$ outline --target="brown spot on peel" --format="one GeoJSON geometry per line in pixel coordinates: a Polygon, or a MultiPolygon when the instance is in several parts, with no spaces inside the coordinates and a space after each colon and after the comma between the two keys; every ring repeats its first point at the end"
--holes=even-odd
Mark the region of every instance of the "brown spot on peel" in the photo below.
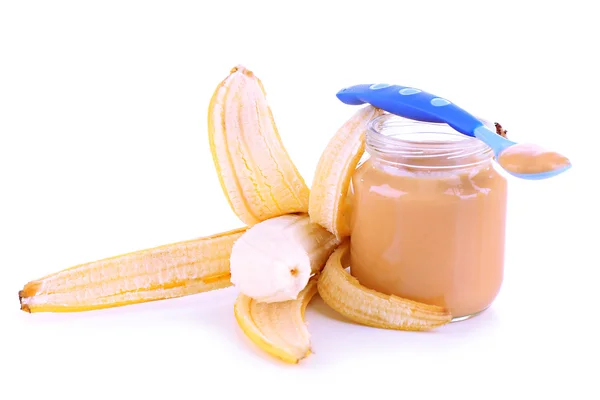
{"type": "Polygon", "coordinates": [[[505,138],[507,138],[507,130],[503,129],[500,123],[495,122],[494,124],[496,128],[496,133],[501,136],[505,138]]]}

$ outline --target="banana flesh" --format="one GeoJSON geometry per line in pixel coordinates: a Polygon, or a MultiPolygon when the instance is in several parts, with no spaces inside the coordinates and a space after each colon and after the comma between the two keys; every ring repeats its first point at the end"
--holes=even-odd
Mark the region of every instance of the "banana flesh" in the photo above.
{"type": "Polygon", "coordinates": [[[234,308],[234,313],[237,321],[245,335],[261,349],[270,354],[288,363],[297,363],[311,353],[310,336],[304,321],[304,312],[307,305],[317,292],[317,276],[313,276],[295,300],[273,303],[262,303],[242,294],[238,296],[234,308]]]}
{"type": "Polygon", "coordinates": [[[383,111],[369,105],[357,111],[336,133],[329,142],[322,154],[316,168],[309,199],[309,214],[312,222],[319,224],[331,232],[340,239],[350,236],[350,205],[347,198],[349,190],[351,178],[358,163],[364,152],[367,124],[371,119],[383,114],[383,111]]]}
{"type": "Polygon", "coordinates": [[[443,325],[449,322],[452,318],[449,312],[442,307],[420,303],[410,300],[383,294],[367,288],[362,285],[344,269],[348,258],[349,250],[349,242],[345,241],[331,256],[327,262],[318,281],[318,292],[325,303],[338,312],[353,321],[365,325],[379,328],[414,331],[426,331],[443,325]]]}
{"type": "Polygon", "coordinates": [[[253,73],[242,66],[237,66],[231,70],[230,75],[218,86],[213,95],[209,107],[208,118],[209,138],[212,157],[219,176],[220,183],[232,209],[245,224],[252,225],[264,220],[286,214],[308,211],[309,189],[286,151],[281,140],[270,109],[262,83],[253,73]]]}
{"type": "Polygon", "coordinates": [[[69,312],[93,310],[184,296],[230,286],[229,256],[234,243],[247,229],[242,228],[215,235],[139,251],[76,266],[27,283],[19,293],[21,309],[27,312],[69,312]]]}
{"type": "Polygon", "coordinates": [[[259,302],[278,302],[296,299],[300,292],[308,283],[310,276],[320,271],[324,266],[328,258],[339,244],[335,236],[319,225],[311,222],[307,214],[291,214],[269,219],[253,226],[238,239],[233,246],[230,261],[232,282],[239,291],[259,302]]]}

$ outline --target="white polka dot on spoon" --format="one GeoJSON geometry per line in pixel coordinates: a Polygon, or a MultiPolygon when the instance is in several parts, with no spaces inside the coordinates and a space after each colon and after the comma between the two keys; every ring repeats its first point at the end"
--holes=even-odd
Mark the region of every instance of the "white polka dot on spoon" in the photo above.
{"type": "Polygon", "coordinates": [[[392,86],[391,84],[383,83],[377,83],[379,84],[374,84],[369,87],[369,89],[374,90],[376,90],[386,88],[392,86]]]}
{"type": "Polygon", "coordinates": [[[421,90],[414,88],[404,88],[399,91],[399,93],[402,95],[409,95],[416,94],[421,92],[421,90]]]}
{"type": "Polygon", "coordinates": [[[435,98],[431,100],[431,105],[438,107],[445,106],[451,104],[451,102],[445,99],[441,98],[435,98]]]}

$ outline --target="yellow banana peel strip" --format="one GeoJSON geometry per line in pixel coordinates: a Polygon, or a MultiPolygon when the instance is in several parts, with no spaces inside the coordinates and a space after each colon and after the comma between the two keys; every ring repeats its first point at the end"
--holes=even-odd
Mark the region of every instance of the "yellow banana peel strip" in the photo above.
{"type": "Polygon", "coordinates": [[[94,310],[184,296],[231,286],[229,264],[229,257],[234,243],[248,228],[240,228],[215,235],[161,246],[105,259],[72,267],[26,284],[19,294],[21,309],[27,312],[70,312],[94,310]]]}
{"type": "Polygon", "coordinates": [[[314,275],[295,300],[272,303],[262,303],[242,294],[238,296],[234,308],[234,313],[239,326],[248,338],[264,351],[286,362],[296,364],[311,353],[310,336],[304,320],[304,314],[306,307],[317,291],[317,284],[318,276],[314,275]]]}
{"type": "Polygon", "coordinates": [[[318,282],[318,292],[326,304],[352,321],[365,325],[379,328],[414,331],[426,331],[443,325],[449,322],[452,318],[449,312],[441,307],[422,303],[390,295],[386,295],[362,286],[358,281],[345,270],[342,264],[346,262],[349,252],[349,241],[345,241],[331,256],[322,272],[318,282]]]}
{"type": "Polygon", "coordinates": [[[350,236],[350,208],[347,199],[352,175],[364,152],[367,124],[372,119],[383,114],[383,111],[368,105],[355,113],[336,133],[329,142],[322,154],[316,168],[309,199],[309,214],[312,222],[319,224],[331,232],[339,239],[350,236]]]}
{"type": "Polygon", "coordinates": [[[279,134],[261,82],[253,73],[242,66],[237,66],[231,70],[230,74],[216,89],[211,99],[208,112],[208,126],[210,147],[214,163],[222,189],[232,209],[241,220],[249,226],[264,220],[285,214],[308,211],[309,189],[284,147],[279,134]]]}

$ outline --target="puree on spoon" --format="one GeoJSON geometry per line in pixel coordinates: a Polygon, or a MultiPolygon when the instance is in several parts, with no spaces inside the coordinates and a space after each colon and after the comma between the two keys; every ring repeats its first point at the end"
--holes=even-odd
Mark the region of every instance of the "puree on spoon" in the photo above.
{"type": "Polygon", "coordinates": [[[498,158],[499,164],[508,171],[517,174],[534,174],[555,171],[569,166],[570,162],[568,158],[556,152],[546,150],[538,145],[530,144],[517,144],[509,147],[503,151],[498,158]]]}

